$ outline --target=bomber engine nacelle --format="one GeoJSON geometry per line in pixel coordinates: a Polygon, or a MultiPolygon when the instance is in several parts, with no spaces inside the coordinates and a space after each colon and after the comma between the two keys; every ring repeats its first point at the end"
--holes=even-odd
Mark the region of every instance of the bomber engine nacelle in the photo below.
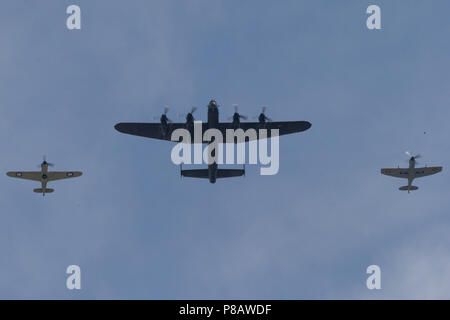
{"type": "Polygon", "coordinates": [[[229,118],[230,121],[232,118],[232,122],[235,129],[238,128],[239,128],[240,124],[241,118],[245,120],[249,118],[248,117],[244,115],[241,115],[238,111],[238,106],[237,104],[233,104],[235,111],[232,117],[229,118]]]}
{"type": "Polygon", "coordinates": [[[189,113],[185,114],[178,114],[179,119],[180,118],[184,117],[186,122],[186,127],[189,131],[192,127],[193,129],[193,126],[195,119],[193,115],[193,113],[198,109],[196,108],[198,107],[194,106],[189,113]]]}
{"type": "Polygon", "coordinates": [[[167,114],[170,108],[167,106],[165,106],[164,109],[164,111],[160,118],[160,121],[163,126],[167,126],[167,124],[172,122],[167,116],[167,114]]]}
{"type": "MultiPolygon", "coordinates": [[[[164,136],[166,136],[168,132],[168,124],[173,122],[167,117],[167,114],[170,108],[167,105],[166,107],[165,105],[163,114],[161,115],[159,119],[161,124],[161,134],[164,136]]],[[[153,120],[157,120],[159,118],[157,117],[153,117],[153,120]]]]}
{"type": "Polygon", "coordinates": [[[194,115],[193,117],[193,113],[197,110],[197,107],[194,106],[188,114],[187,113],[185,117],[186,121],[186,124],[191,125],[192,125],[195,120],[194,115]]]}
{"type": "Polygon", "coordinates": [[[262,109],[262,111],[258,117],[258,120],[260,124],[265,124],[267,122],[271,122],[272,120],[272,119],[266,116],[265,113],[265,112],[267,108],[267,106],[263,106],[262,109]]]}

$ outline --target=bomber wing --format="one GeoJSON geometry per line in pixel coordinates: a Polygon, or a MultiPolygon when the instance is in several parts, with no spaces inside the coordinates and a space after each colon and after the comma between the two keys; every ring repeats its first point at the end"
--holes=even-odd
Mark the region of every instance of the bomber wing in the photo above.
{"type": "MultiPolygon", "coordinates": [[[[132,135],[155,139],[171,141],[171,136],[173,131],[177,129],[184,128],[186,129],[186,123],[169,123],[165,131],[160,123],[119,123],[115,125],[115,129],[119,132],[132,135]]],[[[207,124],[203,122],[203,133],[207,128],[207,124]]]]}
{"type": "MultiPolygon", "coordinates": [[[[165,130],[160,123],[119,123],[114,126],[116,130],[122,133],[144,137],[163,140],[171,141],[172,132],[180,128],[187,128],[186,123],[169,123],[165,130]]],[[[301,132],[309,129],[312,125],[307,121],[285,121],[283,122],[267,122],[263,123],[255,122],[243,122],[239,124],[239,128],[245,131],[249,129],[255,129],[257,134],[256,139],[259,139],[259,129],[267,129],[267,137],[271,136],[271,129],[279,129],[279,136],[294,133],[301,132]]],[[[215,129],[220,130],[225,140],[226,138],[226,129],[235,129],[235,128],[233,123],[219,123],[215,129]]],[[[208,129],[208,123],[202,123],[202,134],[208,129]]],[[[191,127],[191,135],[192,143],[194,142],[193,131],[191,127]]],[[[253,138],[248,140],[254,140],[253,138]]]]}
{"type": "MultiPolygon", "coordinates": [[[[269,130],[277,129],[279,130],[278,134],[279,136],[305,131],[311,127],[311,123],[307,121],[286,121],[282,122],[267,122],[263,123],[255,122],[241,122],[238,127],[244,131],[251,129],[255,129],[257,135],[257,139],[260,139],[260,129],[267,129],[267,137],[271,138],[271,131],[269,130]]],[[[218,128],[222,133],[225,140],[227,129],[235,129],[234,124],[232,123],[219,123],[218,128]]],[[[247,139],[246,141],[255,140],[253,139],[247,139]]]]}

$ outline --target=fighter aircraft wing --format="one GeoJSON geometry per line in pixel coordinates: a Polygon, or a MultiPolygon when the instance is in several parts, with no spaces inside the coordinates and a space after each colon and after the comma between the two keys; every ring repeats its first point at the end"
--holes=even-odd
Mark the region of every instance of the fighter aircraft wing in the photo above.
{"type": "MultiPolygon", "coordinates": [[[[163,140],[171,141],[171,136],[173,131],[180,128],[186,128],[186,123],[172,123],[168,124],[167,131],[165,134],[160,123],[119,123],[115,125],[115,129],[120,132],[132,135],[163,140]]],[[[311,127],[311,123],[304,121],[286,121],[284,122],[267,122],[263,124],[256,122],[242,122],[238,127],[245,131],[249,129],[255,129],[257,134],[257,139],[259,139],[259,129],[267,129],[267,136],[271,137],[271,129],[279,129],[279,136],[304,131],[311,127]]],[[[226,139],[226,129],[234,129],[233,123],[219,123],[216,128],[223,133],[223,139],[226,139]]],[[[204,133],[208,128],[208,123],[202,123],[202,132],[204,133]]],[[[194,138],[191,134],[192,142],[194,138]]]]}
{"type": "Polygon", "coordinates": [[[442,171],[442,167],[440,166],[436,166],[432,167],[427,167],[419,168],[415,168],[415,176],[416,178],[423,177],[438,173],[438,172],[442,171]]]}
{"type": "Polygon", "coordinates": [[[23,179],[36,181],[40,181],[42,177],[42,176],[41,172],[35,171],[37,172],[27,172],[21,171],[23,172],[18,171],[20,172],[7,172],[7,175],[10,177],[23,179]]]}
{"type": "Polygon", "coordinates": [[[408,169],[402,168],[384,168],[380,170],[382,174],[394,177],[401,178],[408,178],[408,169]]]}
{"type": "Polygon", "coordinates": [[[78,177],[82,175],[82,172],[75,172],[67,171],[69,172],[58,171],[54,171],[52,172],[48,172],[47,175],[47,181],[51,181],[65,179],[71,178],[78,177]]]}

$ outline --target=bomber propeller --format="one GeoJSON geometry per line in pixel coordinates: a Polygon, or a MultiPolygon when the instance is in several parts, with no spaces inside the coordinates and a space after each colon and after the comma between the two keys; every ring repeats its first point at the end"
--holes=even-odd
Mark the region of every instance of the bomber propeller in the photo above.
{"type": "Polygon", "coordinates": [[[233,119],[233,121],[240,121],[241,118],[245,120],[249,119],[248,118],[247,116],[243,115],[241,115],[238,111],[238,105],[236,104],[231,105],[233,106],[235,111],[233,115],[234,116],[232,116],[228,118],[229,120],[233,119]]]}
{"type": "Polygon", "coordinates": [[[265,111],[266,113],[267,107],[268,106],[262,106],[262,111],[258,117],[254,117],[254,119],[258,119],[260,123],[271,122],[272,122],[272,119],[266,116],[265,111]]]}
{"type": "Polygon", "coordinates": [[[195,119],[193,115],[193,114],[198,108],[195,106],[193,106],[190,112],[186,114],[178,114],[179,119],[180,118],[184,117],[186,118],[186,122],[193,122],[195,119]]]}
{"type": "MultiPolygon", "coordinates": [[[[164,111],[163,113],[159,118],[161,122],[168,123],[172,123],[172,119],[171,121],[167,116],[167,114],[170,109],[170,107],[166,106],[164,107],[164,111]]],[[[159,117],[154,116],[156,117],[153,117],[153,120],[157,120],[158,118],[159,117]]]]}

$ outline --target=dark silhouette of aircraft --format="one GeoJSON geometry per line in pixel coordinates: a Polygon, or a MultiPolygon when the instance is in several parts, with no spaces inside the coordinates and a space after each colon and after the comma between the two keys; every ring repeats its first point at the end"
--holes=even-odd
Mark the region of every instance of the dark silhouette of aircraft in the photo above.
{"type": "MultiPolygon", "coordinates": [[[[209,129],[218,129],[226,138],[226,129],[241,129],[244,131],[251,129],[256,129],[256,139],[260,138],[260,134],[259,129],[267,129],[267,138],[271,138],[271,129],[279,129],[279,136],[294,133],[305,131],[311,127],[311,123],[306,121],[293,121],[275,122],[268,118],[265,113],[267,107],[263,107],[262,111],[257,118],[259,122],[241,122],[241,119],[247,119],[247,117],[240,114],[235,104],[235,111],[232,117],[232,122],[219,122],[219,106],[215,100],[211,100],[208,105],[208,119],[206,123],[202,123],[202,133],[209,129]]],[[[156,139],[171,141],[171,135],[174,130],[182,128],[188,130],[191,134],[191,142],[195,144],[194,137],[194,118],[193,114],[197,108],[195,106],[186,116],[186,122],[182,123],[175,123],[170,120],[167,115],[169,108],[165,107],[159,123],[119,123],[115,125],[115,129],[122,133],[138,136],[156,139]]],[[[207,178],[211,183],[215,183],[217,178],[225,178],[241,176],[245,175],[245,168],[241,169],[219,169],[216,163],[209,164],[207,169],[185,170],[181,170],[181,175],[186,177],[199,178],[207,178]]],[[[211,141],[202,141],[202,143],[211,143],[211,141]]],[[[246,137],[246,141],[249,141],[249,137],[246,137]]],[[[237,138],[234,142],[237,143],[237,138]]]]}
{"type": "Polygon", "coordinates": [[[47,187],[47,183],[50,181],[72,178],[81,176],[82,172],[69,171],[65,172],[61,171],[48,171],[48,168],[53,166],[53,164],[46,161],[45,155],[43,161],[40,165],[41,171],[25,171],[9,172],[6,174],[10,177],[23,179],[37,181],[41,182],[41,188],[35,189],[34,188],[34,192],[38,193],[42,193],[43,197],[47,193],[51,193],[55,190],[47,187]]]}
{"type": "Polygon", "coordinates": [[[416,159],[421,158],[420,154],[413,156],[407,150],[406,154],[409,158],[409,168],[384,168],[380,170],[382,174],[394,177],[400,178],[404,178],[408,179],[408,185],[400,187],[399,190],[404,191],[408,191],[409,194],[411,191],[419,189],[417,186],[413,186],[412,183],[414,179],[431,175],[435,174],[442,171],[442,166],[437,166],[416,168],[415,166],[417,163],[416,159]]]}

